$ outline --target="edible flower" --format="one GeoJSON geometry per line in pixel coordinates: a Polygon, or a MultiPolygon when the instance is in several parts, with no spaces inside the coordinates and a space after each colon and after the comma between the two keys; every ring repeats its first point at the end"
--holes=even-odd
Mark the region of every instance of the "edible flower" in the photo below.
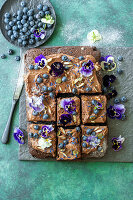
{"type": "Polygon", "coordinates": [[[70,114],[62,114],[60,117],[60,123],[64,125],[64,126],[69,123],[71,122],[72,118],[70,114]]]}
{"type": "Polygon", "coordinates": [[[48,139],[49,138],[45,139],[41,137],[40,139],[39,137],[38,143],[38,147],[42,149],[43,150],[46,148],[50,148],[48,147],[52,146],[52,140],[48,139]]]}
{"type": "Polygon", "coordinates": [[[35,59],[35,63],[39,63],[38,64],[40,68],[44,68],[44,65],[45,67],[47,63],[46,58],[45,56],[41,54],[42,55],[37,56],[35,59]]]}
{"type": "Polygon", "coordinates": [[[40,112],[45,109],[45,104],[44,106],[43,101],[40,95],[40,97],[35,96],[31,96],[33,97],[29,98],[29,106],[33,108],[34,111],[40,112]]]}
{"type": "Polygon", "coordinates": [[[46,37],[46,31],[43,29],[35,29],[34,32],[34,36],[39,38],[39,36],[42,40],[43,39],[46,37]]]}
{"type": "Polygon", "coordinates": [[[43,138],[47,137],[47,136],[50,132],[54,130],[55,129],[51,126],[53,125],[44,125],[46,126],[42,126],[42,131],[41,133],[42,137],[45,137],[43,138]]]}
{"type": "Polygon", "coordinates": [[[89,136],[86,141],[90,144],[88,145],[90,145],[94,148],[96,148],[100,143],[100,139],[99,139],[95,136],[89,136]]]}
{"type": "Polygon", "coordinates": [[[76,108],[75,101],[70,99],[62,99],[60,103],[61,107],[65,109],[64,110],[70,114],[72,114],[75,110],[76,112],[76,108]]]}
{"type": "Polygon", "coordinates": [[[91,43],[95,43],[97,41],[102,39],[102,37],[100,33],[96,30],[93,30],[87,34],[87,38],[91,43]]]}
{"type": "Polygon", "coordinates": [[[103,105],[99,102],[98,101],[95,105],[94,109],[102,109],[103,107],[103,105]]]}
{"type": "Polygon", "coordinates": [[[24,135],[22,131],[18,128],[15,128],[14,131],[14,137],[17,142],[21,144],[24,144],[24,135]]]}
{"type": "Polygon", "coordinates": [[[62,75],[65,69],[62,63],[60,62],[55,62],[53,63],[52,63],[50,72],[49,72],[51,76],[52,76],[56,77],[61,75],[61,73],[62,75]]]}
{"type": "Polygon", "coordinates": [[[112,119],[116,118],[117,119],[121,119],[123,114],[125,113],[125,109],[126,110],[124,105],[122,104],[114,104],[114,106],[110,105],[110,106],[107,110],[107,115],[112,119]]]}
{"type": "Polygon", "coordinates": [[[114,151],[118,151],[122,148],[122,144],[125,140],[125,138],[123,137],[121,137],[121,134],[118,138],[114,137],[113,139],[112,137],[112,147],[114,151]]]}
{"type": "Polygon", "coordinates": [[[112,83],[116,80],[116,77],[113,75],[105,75],[103,78],[103,84],[105,87],[109,87],[111,84],[112,83]]]}
{"type": "Polygon", "coordinates": [[[116,64],[114,60],[114,57],[110,55],[105,56],[107,57],[101,57],[100,60],[102,69],[108,71],[112,71],[116,68],[116,64]]]}
{"type": "Polygon", "coordinates": [[[93,62],[90,60],[86,63],[83,63],[82,68],[81,66],[80,72],[83,76],[87,77],[91,76],[93,72],[94,66],[93,62]]]}
{"type": "Polygon", "coordinates": [[[43,18],[40,20],[44,23],[47,24],[54,24],[54,20],[52,16],[48,14],[49,15],[47,15],[43,18]]]}

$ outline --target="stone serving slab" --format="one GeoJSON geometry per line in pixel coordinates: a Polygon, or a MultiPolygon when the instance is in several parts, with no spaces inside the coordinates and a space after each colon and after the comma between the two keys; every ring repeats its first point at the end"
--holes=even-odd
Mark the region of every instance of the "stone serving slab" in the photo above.
{"type": "MultiPolygon", "coordinates": [[[[127,96],[128,100],[125,104],[126,109],[126,113],[127,119],[123,121],[115,119],[109,119],[108,117],[107,125],[108,123],[109,132],[108,143],[108,147],[106,155],[102,158],[98,159],[92,158],[90,158],[84,161],[103,162],[133,162],[133,127],[132,129],[133,123],[133,48],[120,47],[112,48],[108,47],[110,48],[99,48],[100,52],[101,50],[101,55],[105,56],[106,55],[113,55],[116,61],[118,66],[122,69],[123,69],[123,74],[119,75],[117,73],[115,69],[114,71],[107,73],[116,75],[117,79],[114,84],[115,87],[118,93],[118,97],[127,96]],[[124,137],[125,137],[125,141],[123,144],[123,149],[118,152],[114,152],[112,149],[111,144],[112,146],[111,141],[112,137],[116,137],[120,135],[124,137]],[[117,58],[119,55],[123,56],[123,61],[121,62],[117,61],[117,58]]],[[[19,160],[33,160],[38,161],[41,159],[38,159],[33,157],[29,154],[28,143],[27,135],[26,131],[27,127],[26,115],[25,96],[25,92],[24,87],[20,98],[19,107],[19,112],[20,128],[24,131],[25,137],[25,144],[19,146],[19,160]]],[[[55,53],[59,52],[68,53],[68,48],[70,51],[70,47],[53,47],[52,46],[51,51],[55,53]]],[[[87,47],[81,47],[80,50],[81,52],[87,54],[87,47]]],[[[78,52],[79,51],[79,47],[72,47],[76,52],[76,48],[78,48],[78,52]]],[[[108,101],[108,105],[112,104],[114,102],[108,101]]],[[[75,56],[74,51],[73,52],[72,50],[71,55],[75,56]]],[[[40,160],[42,161],[47,161],[52,159],[44,159],[46,160],[40,160]]]]}

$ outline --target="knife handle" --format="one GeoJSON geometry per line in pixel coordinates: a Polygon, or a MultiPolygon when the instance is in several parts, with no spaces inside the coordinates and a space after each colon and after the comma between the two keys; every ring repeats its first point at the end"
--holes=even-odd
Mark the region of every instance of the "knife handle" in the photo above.
{"type": "Polygon", "coordinates": [[[13,100],[12,103],[12,105],[9,117],[5,128],[4,132],[2,136],[1,142],[4,144],[6,144],[8,142],[9,136],[10,127],[13,114],[14,110],[17,100],[13,100]]]}

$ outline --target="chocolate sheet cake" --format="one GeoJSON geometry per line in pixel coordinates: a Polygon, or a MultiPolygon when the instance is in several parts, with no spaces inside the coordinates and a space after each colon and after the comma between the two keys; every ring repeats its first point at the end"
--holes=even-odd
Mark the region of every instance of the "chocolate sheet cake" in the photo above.
{"type": "MultiPolygon", "coordinates": [[[[82,159],[82,156],[87,158],[90,157],[101,157],[105,153],[105,149],[107,148],[107,127],[103,127],[106,131],[103,131],[104,139],[99,140],[99,133],[95,135],[99,143],[99,150],[103,143],[104,145],[103,152],[98,152],[98,147],[88,150],[88,144],[83,141],[83,136],[87,137],[85,132],[87,127],[81,124],[96,123],[106,123],[106,97],[102,95],[100,71],[101,67],[98,62],[101,53],[96,49],[91,48],[83,55],[79,55],[77,50],[76,56],[70,55],[70,46],[64,53],[56,52],[51,53],[48,48],[43,50],[39,49],[32,49],[27,51],[25,55],[25,75],[26,99],[27,121],[32,122],[28,126],[28,138],[29,150],[32,155],[38,158],[52,157],[58,160],[73,160],[82,159]],[[53,126],[52,131],[49,130],[48,126],[53,126]],[[83,145],[87,144],[87,150],[83,145]],[[80,125],[83,127],[81,132],[80,125]],[[50,124],[54,122],[54,126],[50,124]],[[39,127],[37,130],[35,126],[39,127]],[[82,145],[82,151],[80,150],[82,145]],[[57,151],[57,157],[55,156],[57,151]]],[[[98,125],[92,128],[95,130],[99,129],[98,125]]]]}

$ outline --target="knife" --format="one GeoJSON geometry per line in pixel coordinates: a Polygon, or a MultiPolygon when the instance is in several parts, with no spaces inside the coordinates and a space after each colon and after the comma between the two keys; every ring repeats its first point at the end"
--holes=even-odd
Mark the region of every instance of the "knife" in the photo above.
{"type": "MultiPolygon", "coordinates": [[[[6,144],[8,142],[9,136],[10,127],[13,114],[15,106],[20,96],[23,86],[24,80],[23,82],[24,68],[24,60],[23,56],[21,56],[20,68],[19,73],[17,84],[14,92],[14,96],[13,97],[11,110],[9,116],[4,132],[2,136],[1,142],[4,144],[6,144]]],[[[20,50],[20,55],[22,55],[22,53],[21,51],[23,50],[20,50]]]]}

